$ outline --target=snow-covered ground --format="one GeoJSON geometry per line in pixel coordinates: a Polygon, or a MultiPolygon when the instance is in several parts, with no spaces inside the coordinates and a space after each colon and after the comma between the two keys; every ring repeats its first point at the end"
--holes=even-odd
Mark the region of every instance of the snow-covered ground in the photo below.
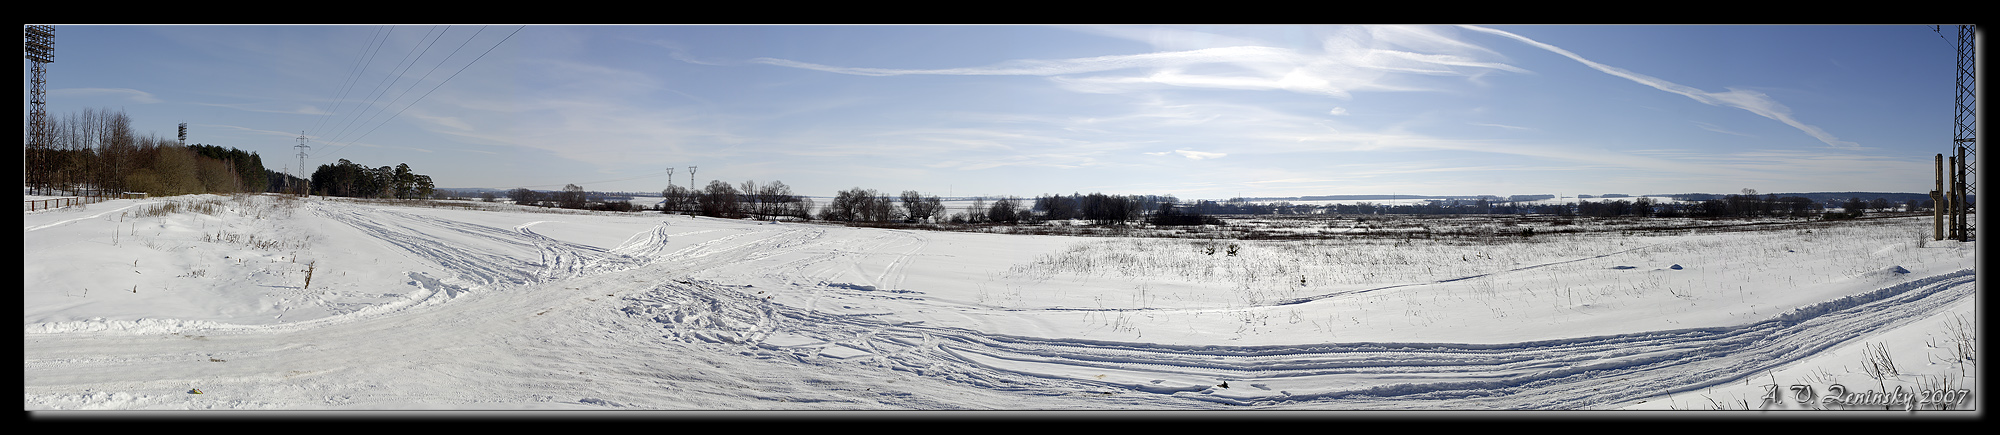
{"type": "Polygon", "coordinates": [[[1977,368],[1968,354],[1975,328],[1975,246],[1926,240],[1929,220],[1893,219],[1767,231],[1659,235],[1565,234],[1493,241],[1371,239],[1256,241],[1043,236],[857,228],[629,213],[556,212],[493,203],[477,209],[258,196],[195,196],[107,202],[24,214],[24,407],[29,410],[163,409],[1030,410],[1297,409],[1345,410],[1884,409],[1881,405],[1828,403],[1836,391],[1947,391],[1952,409],[1975,409],[1977,368]],[[1869,377],[1871,354],[1892,359],[1895,373],[1869,377]]]}

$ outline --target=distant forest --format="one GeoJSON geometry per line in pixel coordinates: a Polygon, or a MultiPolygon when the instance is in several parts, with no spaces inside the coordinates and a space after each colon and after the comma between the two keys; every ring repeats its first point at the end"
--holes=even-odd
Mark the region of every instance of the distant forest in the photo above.
{"type": "MultiPolygon", "coordinates": [[[[1597,200],[1548,205],[1549,195],[1438,197],[1369,195],[1290,198],[1305,201],[1372,199],[1424,199],[1420,204],[1308,204],[1273,198],[1182,201],[1170,195],[1045,194],[1031,199],[1017,197],[977,198],[966,208],[947,211],[940,198],[906,191],[896,195],[858,187],[837,193],[825,207],[817,207],[811,198],[795,194],[782,182],[733,184],[717,180],[698,190],[673,185],[659,193],[664,201],[652,207],[631,205],[631,193],[588,192],[573,184],[553,193],[520,188],[505,192],[512,203],[537,206],[616,211],[652,211],[735,218],[820,220],[865,223],[1028,224],[1060,220],[1081,220],[1104,226],[1140,221],[1161,225],[1217,224],[1216,215],[1518,214],[1612,217],[1852,217],[1871,212],[1927,210],[1934,205],[1925,194],[1852,192],[1761,194],[1750,188],[1739,194],[1675,194],[1670,202],[1610,193],[1597,200]]],[[[256,153],[212,145],[181,145],[179,140],[136,134],[123,111],[87,110],[50,120],[48,144],[29,144],[24,152],[24,178],[31,193],[74,195],[100,192],[143,192],[156,196],[202,193],[289,192],[350,197],[413,199],[463,196],[463,192],[436,189],[430,177],[415,172],[407,165],[370,167],[344,160],[318,167],[308,180],[269,170],[256,153]]],[[[496,201],[494,191],[480,193],[484,201],[496,201]]]]}
{"type": "MultiPolygon", "coordinates": [[[[1171,195],[1045,194],[1035,197],[976,197],[964,208],[946,209],[941,198],[907,190],[898,195],[858,187],[838,192],[821,208],[810,197],[795,195],[784,182],[730,184],[716,179],[698,191],[674,185],[658,193],[662,201],[652,206],[630,204],[632,192],[593,192],[573,184],[557,192],[525,189],[471,191],[443,189],[439,196],[496,202],[504,194],[509,202],[531,206],[614,211],[650,211],[729,218],[816,220],[862,224],[1039,224],[1054,221],[1080,220],[1096,225],[1120,225],[1137,221],[1157,225],[1220,225],[1219,216],[1294,215],[1536,215],[1599,217],[1688,217],[1697,218],[1772,217],[1836,219],[1856,217],[1866,213],[1923,211],[1933,206],[1927,195],[1851,192],[1799,194],[1758,194],[1749,188],[1740,194],[1671,194],[1672,200],[1611,194],[1592,201],[1549,203],[1553,195],[1434,197],[1415,204],[1357,202],[1342,204],[1309,204],[1269,198],[1183,201],[1171,195]]],[[[1405,203],[1416,195],[1393,196],[1405,203]]],[[[1293,198],[1323,201],[1330,197],[1293,198]]]]}
{"type": "Polygon", "coordinates": [[[23,155],[25,185],[30,193],[45,195],[112,195],[125,192],[142,192],[156,196],[207,193],[274,192],[288,185],[303,186],[304,180],[265,168],[258,154],[233,148],[199,144],[182,146],[179,140],[137,134],[123,111],[87,110],[49,119],[47,144],[26,144],[23,155]]]}
{"type": "Polygon", "coordinates": [[[272,192],[309,193],[338,196],[384,198],[431,198],[433,187],[430,177],[412,172],[407,164],[369,168],[342,159],[337,164],[321,165],[309,180],[268,169],[259,154],[234,148],[202,144],[182,145],[180,140],[137,134],[131,125],[130,117],[121,111],[88,109],[62,117],[50,117],[47,144],[28,143],[24,150],[24,180],[30,194],[46,195],[85,195],[110,196],[127,192],[142,192],[154,196],[272,192]]]}

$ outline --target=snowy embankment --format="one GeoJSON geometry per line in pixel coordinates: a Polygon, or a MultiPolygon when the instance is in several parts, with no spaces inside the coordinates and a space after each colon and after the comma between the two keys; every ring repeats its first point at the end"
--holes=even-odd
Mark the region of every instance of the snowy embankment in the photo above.
{"type": "Polygon", "coordinates": [[[1761,402],[1763,384],[1843,385],[1857,391],[1973,385],[1970,356],[1956,354],[1973,299],[1975,254],[1972,245],[1920,240],[1929,222],[1906,220],[1767,232],[1638,236],[1566,235],[1474,244],[1444,240],[1234,241],[1092,238],[887,230],[640,214],[554,214],[363,204],[334,199],[196,196],[116,201],[24,215],[26,408],[35,409],[1626,409],[1803,408],[1761,402]],[[1899,368],[1894,375],[1864,376],[1860,348],[1883,344],[1899,368]]]}

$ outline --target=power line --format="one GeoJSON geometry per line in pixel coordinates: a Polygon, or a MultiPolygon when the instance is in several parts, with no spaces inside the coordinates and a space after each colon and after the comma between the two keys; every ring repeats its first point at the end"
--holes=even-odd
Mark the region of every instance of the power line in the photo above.
{"type": "MultiPolygon", "coordinates": [[[[367,65],[372,63],[373,55],[379,52],[382,42],[386,42],[387,38],[384,34],[393,32],[394,28],[389,26],[379,27],[363,51],[358,55],[355,64],[351,67],[349,75],[337,88],[334,104],[329,113],[340,113],[339,108],[345,101],[345,94],[352,89],[352,84],[358,82],[361,72],[365,70],[367,65]],[[380,43],[376,38],[380,38],[380,43]]],[[[320,117],[318,122],[308,130],[317,131],[323,126],[329,117],[320,117]]]]}
{"type": "Polygon", "coordinates": [[[390,117],[361,135],[329,151],[336,151],[342,149],[356,142],[365,137],[376,129],[394,119],[409,108],[420,102],[448,82],[483,58],[492,51],[504,43],[521,30],[525,28],[525,25],[520,27],[489,48],[478,57],[474,59],[448,77],[443,80],[423,95],[410,103],[390,117]]]}
{"type": "Polygon", "coordinates": [[[357,110],[356,120],[360,117],[362,113],[367,113],[369,107],[375,107],[375,115],[370,115],[367,120],[349,124],[342,127],[340,132],[330,136],[329,141],[337,141],[356,125],[366,125],[382,112],[384,108],[394,104],[376,104],[387,91],[391,89],[405,77],[407,71],[443,36],[443,32],[437,32],[434,25],[431,31],[427,32],[404,58],[396,65],[384,79],[385,84],[378,84],[378,88],[369,99],[370,103],[357,110]],[[433,33],[437,34],[437,38],[430,38],[433,33]],[[424,43],[424,39],[430,39],[429,44],[424,43]],[[413,53],[417,58],[412,58],[413,53]],[[417,49],[421,47],[421,52],[417,49]]]}

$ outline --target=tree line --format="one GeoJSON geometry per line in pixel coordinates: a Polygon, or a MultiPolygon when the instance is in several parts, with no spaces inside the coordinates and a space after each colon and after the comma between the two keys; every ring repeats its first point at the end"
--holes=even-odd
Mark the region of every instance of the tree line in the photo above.
{"type": "Polygon", "coordinates": [[[959,211],[953,212],[944,206],[940,197],[923,195],[916,191],[905,191],[893,197],[874,190],[857,187],[836,194],[831,203],[817,214],[820,219],[830,221],[894,223],[998,224],[1003,225],[1036,224],[1054,221],[1083,220],[1095,225],[1114,225],[1141,220],[1158,225],[1189,225],[1220,224],[1220,220],[1205,216],[1200,211],[1178,207],[1178,199],[1171,196],[1088,194],[1045,194],[1029,200],[1014,196],[1000,197],[989,203],[981,196],[959,211]]]}
{"type": "Polygon", "coordinates": [[[748,180],[737,186],[720,180],[713,180],[702,189],[697,190],[671,185],[660,193],[663,198],[657,210],[667,213],[697,214],[710,217],[774,219],[778,217],[790,217],[800,219],[810,219],[810,213],[814,205],[810,198],[794,194],[790,187],[778,180],[761,186],[753,180],[748,180]]]}
{"type": "Polygon", "coordinates": [[[310,187],[312,193],[327,196],[408,199],[431,198],[436,188],[429,176],[415,173],[405,162],[393,167],[386,166],[371,168],[340,158],[336,163],[321,165],[311,174],[310,187]]]}
{"type": "Polygon", "coordinates": [[[232,148],[199,144],[183,146],[178,139],[138,134],[132,126],[130,117],[122,111],[85,109],[62,117],[50,117],[48,125],[48,144],[25,143],[23,156],[24,180],[31,192],[47,195],[76,194],[80,191],[115,192],[142,192],[156,196],[208,193],[227,193],[276,191],[291,182],[303,180],[264,168],[260,155],[232,148]]]}
{"type": "MultiPolygon", "coordinates": [[[[1170,196],[1089,194],[1045,195],[1029,200],[1011,196],[988,201],[977,197],[970,205],[956,212],[945,207],[942,198],[912,190],[893,195],[882,191],[857,187],[837,192],[824,207],[817,207],[812,198],[795,194],[782,180],[761,184],[753,180],[736,184],[714,179],[701,190],[672,185],[661,191],[662,200],[653,210],[671,214],[685,214],[724,218],[789,219],[881,224],[920,223],[987,224],[1041,223],[1053,220],[1082,219],[1101,226],[1141,220],[1163,225],[1221,224],[1218,220],[1195,209],[1178,206],[1178,199],[1170,196]]],[[[596,210],[629,211],[637,209],[624,200],[598,200],[574,183],[555,193],[518,188],[506,192],[510,202],[521,205],[596,210]]],[[[494,201],[490,193],[485,200],[494,201]]]]}

